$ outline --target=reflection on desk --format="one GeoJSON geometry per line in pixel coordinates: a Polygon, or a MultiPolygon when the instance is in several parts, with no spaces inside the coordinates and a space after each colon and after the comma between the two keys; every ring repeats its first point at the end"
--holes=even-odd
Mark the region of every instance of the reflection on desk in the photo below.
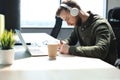
{"type": "MultiPolygon", "coordinates": [[[[99,59],[93,58],[80,57],[68,55],[59,54],[56,59],[57,60],[49,60],[48,56],[34,57],[29,56],[28,54],[23,51],[25,50],[17,50],[15,56],[15,60],[13,64],[11,65],[6,66],[0,65],[0,80],[120,80],[120,70],[109,64],[99,59]]],[[[16,47],[21,47],[19,46],[18,46],[16,47]]],[[[21,48],[19,49],[24,49],[22,48],[21,48]]]]}

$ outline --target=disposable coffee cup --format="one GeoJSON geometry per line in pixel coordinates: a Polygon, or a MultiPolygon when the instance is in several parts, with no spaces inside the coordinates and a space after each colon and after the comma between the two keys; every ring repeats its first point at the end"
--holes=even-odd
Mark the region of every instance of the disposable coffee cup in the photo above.
{"type": "Polygon", "coordinates": [[[55,60],[57,55],[57,53],[58,43],[49,43],[47,44],[48,48],[48,52],[49,60],[55,60]]]}

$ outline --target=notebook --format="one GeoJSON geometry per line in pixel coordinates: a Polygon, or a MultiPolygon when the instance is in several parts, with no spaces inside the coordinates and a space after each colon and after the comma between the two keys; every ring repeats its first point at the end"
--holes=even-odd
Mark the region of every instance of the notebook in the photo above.
{"type": "Polygon", "coordinates": [[[28,51],[31,55],[32,56],[47,56],[48,55],[48,51],[46,50],[47,48],[46,47],[42,47],[35,45],[27,45],[24,39],[23,38],[23,37],[20,30],[15,29],[15,31],[19,38],[22,44],[26,51],[27,53],[28,51]]]}

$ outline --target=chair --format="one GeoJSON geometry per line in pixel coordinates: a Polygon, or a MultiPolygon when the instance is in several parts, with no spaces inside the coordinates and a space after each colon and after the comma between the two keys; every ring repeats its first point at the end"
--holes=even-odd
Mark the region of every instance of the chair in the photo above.
{"type": "Polygon", "coordinates": [[[115,63],[115,66],[119,68],[120,68],[120,7],[117,7],[110,9],[108,13],[108,20],[112,27],[116,37],[117,43],[117,44],[118,58],[115,63]]]}
{"type": "Polygon", "coordinates": [[[115,26],[116,27],[120,27],[120,7],[116,7],[111,9],[110,9],[108,13],[108,20],[114,29],[115,26]]]}
{"type": "Polygon", "coordinates": [[[57,38],[58,35],[61,29],[62,23],[62,19],[56,16],[55,19],[56,17],[56,21],[53,29],[52,30],[50,35],[55,38],[57,38]]]}

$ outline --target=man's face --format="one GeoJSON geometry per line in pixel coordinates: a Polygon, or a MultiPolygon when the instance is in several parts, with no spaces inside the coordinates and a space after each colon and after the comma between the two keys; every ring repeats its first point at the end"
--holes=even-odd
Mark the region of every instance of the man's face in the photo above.
{"type": "Polygon", "coordinates": [[[60,18],[67,22],[67,24],[71,26],[75,26],[76,24],[76,17],[75,16],[71,16],[70,12],[63,10],[62,10],[60,14],[60,18]]]}

